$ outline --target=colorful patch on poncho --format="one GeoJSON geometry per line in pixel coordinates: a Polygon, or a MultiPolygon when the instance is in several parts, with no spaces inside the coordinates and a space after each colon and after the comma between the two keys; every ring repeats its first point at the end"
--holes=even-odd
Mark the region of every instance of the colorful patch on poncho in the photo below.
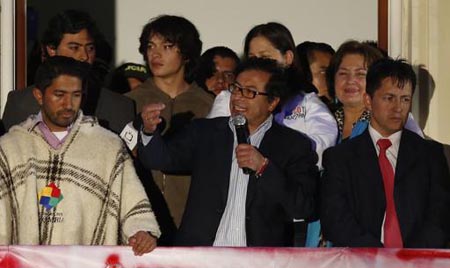
{"type": "Polygon", "coordinates": [[[45,207],[47,211],[55,207],[63,198],[63,196],[60,189],[52,182],[47,186],[43,188],[39,194],[38,198],[39,200],[39,204],[44,206],[45,207]]]}

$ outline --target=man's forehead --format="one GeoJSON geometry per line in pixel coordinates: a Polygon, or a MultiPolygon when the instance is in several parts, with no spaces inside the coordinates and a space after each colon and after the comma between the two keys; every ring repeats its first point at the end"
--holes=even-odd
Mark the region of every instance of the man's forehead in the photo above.
{"type": "Polygon", "coordinates": [[[169,38],[167,38],[161,34],[156,32],[152,32],[149,36],[149,42],[153,42],[156,41],[164,43],[165,42],[173,42],[167,39],[169,38]]]}
{"type": "Polygon", "coordinates": [[[72,84],[74,83],[78,84],[82,84],[82,79],[79,77],[75,75],[67,74],[60,74],[52,80],[51,85],[55,85],[72,84]]]}
{"type": "Polygon", "coordinates": [[[411,93],[412,89],[412,86],[411,81],[407,80],[402,80],[398,78],[394,77],[387,77],[383,79],[381,84],[381,88],[388,90],[401,90],[402,92],[409,93],[407,92],[411,93]]]}
{"type": "Polygon", "coordinates": [[[94,41],[92,37],[85,28],[82,30],[76,33],[64,33],[62,37],[61,42],[65,42],[68,43],[70,42],[82,44],[87,44],[94,43],[94,41]]]}
{"type": "Polygon", "coordinates": [[[237,76],[236,80],[246,80],[254,78],[252,79],[254,80],[262,80],[267,82],[269,79],[271,75],[271,74],[265,71],[256,69],[246,69],[248,70],[241,71],[237,76]]]}

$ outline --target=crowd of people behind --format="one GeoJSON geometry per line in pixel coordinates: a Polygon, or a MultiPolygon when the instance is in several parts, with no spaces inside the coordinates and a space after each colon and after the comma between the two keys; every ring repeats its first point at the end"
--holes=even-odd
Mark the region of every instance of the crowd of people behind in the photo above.
{"type": "Polygon", "coordinates": [[[105,41],[92,18],[83,11],[65,10],[51,19],[40,43],[40,61],[32,86],[10,92],[2,119],[6,133],[0,139],[0,244],[69,245],[130,245],[137,256],[150,251],[158,245],[171,246],[224,246],[391,247],[442,248],[448,246],[450,218],[447,212],[450,204],[450,176],[442,145],[426,139],[410,111],[417,78],[412,67],[407,61],[389,57],[372,43],[353,40],[342,43],[336,51],[329,44],[307,41],[296,46],[289,29],[275,21],[254,26],[245,37],[242,58],[221,43],[202,52],[202,42],[195,26],[184,17],[164,15],[153,18],[143,27],[139,40],[139,51],[146,65],[128,62],[109,72],[107,59],[101,57],[105,41]]]}

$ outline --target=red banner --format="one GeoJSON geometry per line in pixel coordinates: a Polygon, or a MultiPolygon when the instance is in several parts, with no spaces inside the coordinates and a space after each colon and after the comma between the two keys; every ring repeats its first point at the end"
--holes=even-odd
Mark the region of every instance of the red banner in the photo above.
{"type": "Polygon", "coordinates": [[[432,268],[450,268],[450,250],[419,250],[397,249],[377,249],[373,248],[363,249],[338,248],[324,249],[290,248],[215,248],[211,247],[169,248],[159,247],[152,252],[140,257],[134,255],[130,247],[103,247],[69,246],[0,246],[0,268],[52,268],[56,267],[75,268],[157,268],[167,267],[188,268],[200,267],[205,268],[237,268],[241,267],[252,268],[272,268],[325,267],[342,268],[355,267],[359,268],[372,267],[404,268],[409,267],[432,268]]]}

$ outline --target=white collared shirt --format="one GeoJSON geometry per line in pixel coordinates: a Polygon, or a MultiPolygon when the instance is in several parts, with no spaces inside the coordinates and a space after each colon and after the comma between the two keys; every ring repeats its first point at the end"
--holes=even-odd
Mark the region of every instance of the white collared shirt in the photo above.
{"type": "MultiPolygon", "coordinates": [[[[234,141],[231,166],[229,186],[226,206],[216,233],[215,241],[214,241],[213,246],[239,246],[243,247],[247,246],[246,227],[246,210],[247,188],[249,180],[249,175],[243,173],[243,169],[238,166],[235,150],[238,144],[237,141],[235,128],[231,121],[231,117],[230,116],[229,126],[234,134],[234,141]]],[[[273,117],[271,114],[256,130],[254,133],[250,135],[250,143],[255,147],[259,147],[261,142],[267,131],[271,128],[273,117]]]]}
{"type": "Polygon", "coordinates": [[[392,166],[395,173],[395,169],[397,161],[398,152],[400,144],[400,140],[402,132],[401,130],[397,132],[396,132],[388,137],[384,137],[370,125],[369,126],[369,133],[371,137],[378,156],[380,151],[377,142],[380,139],[388,139],[391,141],[392,145],[387,149],[386,154],[386,155],[392,166]]]}

